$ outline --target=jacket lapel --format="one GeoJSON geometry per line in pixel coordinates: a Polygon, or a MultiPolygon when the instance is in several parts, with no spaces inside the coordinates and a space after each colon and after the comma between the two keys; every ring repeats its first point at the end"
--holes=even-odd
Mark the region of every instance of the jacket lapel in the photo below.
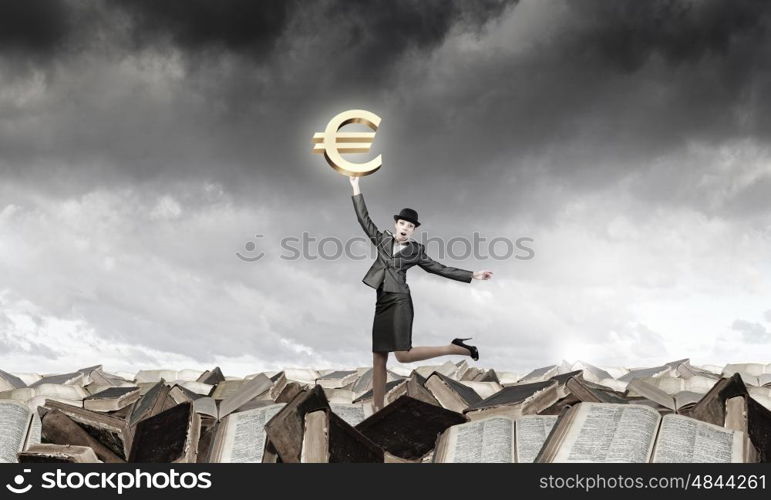
{"type": "MultiPolygon", "coordinates": [[[[404,246],[393,256],[398,256],[400,255],[407,250],[411,250],[406,254],[408,255],[412,255],[412,248],[413,242],[410,240],[408,240],[405,246],[404,246]]],[[[396,244],[395,241],[394,239],[394,244],[396,244]]]]}
{"type": "Polygon", "coordinates": [[[407,250],[411,250],[406,255],[412,255],[412,250],[415,243],[413,240],[408,240],[406,245],[399,250],[396,254],[393,253],[394,245],[396,244],[396,240],[393,234],[388,229],[383,232],[386,245],[382,246],[385,250],[387,248],[389,258],[390,257],[396,257],[400,255],[407,250]]]}

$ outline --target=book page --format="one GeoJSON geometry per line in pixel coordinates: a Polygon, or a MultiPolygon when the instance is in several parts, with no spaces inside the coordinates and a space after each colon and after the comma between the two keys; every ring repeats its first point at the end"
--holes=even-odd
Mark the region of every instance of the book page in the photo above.
{"type": "Polygon", "coordinates": [[[219,417],[223,418],[236,410],[241,406],[250,400],[268,391],[273,384],[271,380],[263,374],[259,374],[254,378],[246,381],[238,387],[236,391],[222,400],[219,406],[219,417]]]}
{"type": "Polygon", "coordinates": [[[207,415],[212,417],[216,419],[218,416],[218,411],[217,407],[216,402],[213,398],[209,397],[203,397],[197,399],[192,402],[194,411],[197,413],[207,415]]]}
{"type": "Polygon", "coordinates": [[[31,446],[41,444],[42,440],[42,420],[38,414],[37,411],[33,411],[32,418],[30,425],[29,431],[26,442],[24,446],[25,450],[31,446]]]}
{"type": "Polygon", "coordinates": [[[14,463],[18,462],[17,453],[21,451],[28,431],[32,413],[25,404],[9,400],[7,401],[0,401],[0,463],[14,463]]]}
{"type": "Polygon", "coordinates": [[[703,398],[704,394],[688,391],[682,391],[674,395],[675,405],[677,410],[684,406],[697,403],[699,401],[703,398]]]}
{"type": "Polygon", "coordinates": [[[514,424],[510,418],[502,417],[492,417],[454,426],[450,430],[451,434],[448,443],[448,450],[446,458],[446,463],[514,463],[514,444],[513,440],[514,424]]]}
{"type": "MultiPolygon", "coordinates": [[[[656,387],[670,395],[672,395],[683,390],[686,390],[686,379],[670,376],[662,376],[660,377],[651,377],[643,379],[635,379],[656,387]]],[[[630,382],[629,388],[632,387],[630,382]]]]}
{"type": "Polygon", "coordinates": [[[771,411],[771,388],[765,387],[755,387],[749,386],[747,389],[752,399],[753,399],[760,404],[771,411]]]}
{"type": "Polygon", "coordinates": [[[175,370],[160,369],[158,370],[139,370],[133,378],[136,383],[158,383],[161,379],[168,380],[174,380],[178,378],[178,372],[175,370]]]}
{"type": "Polygon", "coordinates": [[[340,417],[347,423],[352,426],[355,426],[365,419],[365,412],[363,404],[330,403],[330,407],[333,413],[334,413],[340,417]]]}
{"type": "Polygon", "coordinates": [[[74,372],[72,373],[51,375],[43,377],[30,386],[33,387],[37,387],[43,384],[53,384],[58,385],[62,384],[67,385],[84,385],[84,374],[80,372],[74,372]]]}
{"type": "Polygon", "coordinates": [[[43,406],[47,406],[47,401],[53,401],[62,403],[67,405],[76,407],[81,408],[83,407],[83,401],[79,400],[71,400],[63,398],[42,396],[36,396],[26,401],[26,404],[30,410],[35,411],[38,407],[43,406]]]}
{"type": "Polygon", "coordinates": [[[29,387],[25,387],[23,388],[15,389],[4,391],[0,394],[0,399],[9,399],[19,401],[26,401],[36,396],[35,388],[29,387]]]}
{"type": "Polygon", "coordinates": [[[319,374],[317,370],[302,368],[287,368],[283,370],[287,380],[298,382],[302,384],[315,385],[315,381],[319,378],[319,374]]]}
{"type": "Polygon", "coordinates": [[[487,398],[497,393],[503,389],[503,388],[499,383],[495,382],[490,382],[468,381],[464,380],[459,382],[475,391],[483,399],[487,398]]]}
{"type": "Polygon", "coordinates": [[[692,392],[700,393],[705,394],[714,386],[718,379],[700,375],[696,375],[686,380],[684,390],[692,392]]]}
{"type": "Polygon", "coordinates": [[[60,398],[72,400],[82,400],[90,395],[81,387],[76,385],[58,384],[47,384],[41,384],[35,387],[35,396],[45,396],[53,398],[57,397],[60,398]]]}
{"type": "Polygon", "coordinates": [[[553,462],[620,462],[643,463],[648,462],[658,427],[661,418],[656,410],[643,405],[625,404],[581,403],[578,407],[575,420],[562,445],[555,455],[553,462]]]}
{"type": "Polygon", "coordinates": [[[231,414],[227,418],[226,427],[226,434],[223,439],[222,452],[219,462],[226,463],[261,463],[266,436],[264,425],[283,408],[284,404],[282,403],[231,414]]]}
{"type": "Polygon", "coordinates": [[[177,380],[176,383],[181,386],[184,387],[194,393],[204,395],[202,396],[207,396],[211,393],[214,386],[212,385],[194,381],[177,380]]]}
{"type": "Polygon", "coordinates": [[[653,461],[657,463],[719,463],[742,462],[743,432],[728,429],[691,418],[678,415],[666,415],[662,420],[661,428],[657,441],[653,461]]]}
{"type": "Polygon", "coordinates": [[[354,394],[351,390],[347,389],[335,388],[324,388],[324,392],[327,398],[329,403],[333,403],[351,404],[354,399],[354,394]]]}
{"type": "MultiPolygon", "coordinates": [[[[425,383],[425,387],[434,397],[440,404],[444,408],[460,413],[468,407],[468,403],[459,396],[446,382],[436,375],[432,375],[425,383]]],[[[406,390],[406,386],[402,388],[406,390]]]]}
{"type": "Polygon", "coordinates": [[[440,373],[449,377],[453,378],[455,373],[457,372],[457,366],[453,362],[448,360],[440,366],[436,368],[436,371],[440,373]]]}
{"type": "Polygon", "coordinates": [[[766,365],[759,363],[730,363],[725,366],[722,372],[722,376],[729,377],[738,372],[738,373],[756,377],[766,372],[767,374],[766,365]]]}
{"type": "Polygon", "coordinates": [[[219,383],[211,395],[214,399],[223,400],[233,395],[239,388],[242,385],[247,381],[243,380],[226,380],[219,383]]]}
{"type": "Polygon", "coordinates": [[[177,372],[177,380],[192,381],[196,381],[204,372],[200,370],[188,369],[182,369],[177,372]]]}
{"type": "Polygon", "coordinates": [[[519,463],[533,463],[557,420],[558,415],[526,415],[518,418],[515,422],[515,429],[516,461],[519,463]]]}
{"type": "Polygon", "coordinates": [[[676,409],[675,399],[669,394],[660,388],[641,379],[635,379],[629,382],[628,387],[629,392],[637,394],[672,410],[676,409]]]}
{"type": "Polygon", "coordinates": [[[702,376],[714,379],[716,381],[719,377],[719,375],[703,368],[697,366],[691,365],[689,361],[686,361],[678,366],[676,370],[679,375],[684,379],[688,379],[694,376],[702,376]]]}
{"type": "Polygon", "coordinates": [[[304,421],[304,432],[300,460],[301,463],[328,463],[330,458],[329,441],[329,422],[327,414],[325,410],[317,410],[305,414],[304,421]]]}

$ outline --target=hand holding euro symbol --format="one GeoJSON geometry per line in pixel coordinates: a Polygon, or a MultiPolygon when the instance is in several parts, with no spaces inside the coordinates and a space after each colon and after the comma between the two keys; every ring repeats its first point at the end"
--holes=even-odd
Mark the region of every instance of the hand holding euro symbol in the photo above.
{"type": "Polygon", "coordinates": [[[324,132],[315,133],[312,140],[314,144],[313,153],[323,153],[326,160],[331,167],[340,173],[352,177],[357,177],[369,175],[377,171],[382,165],[382,156],[380,155],[365,163],[353,163],[342,157],[341,153],[357,153],[368,152],[374,139],[376,131],[381,121],[380,117],[369,111],[358,109],[345,111],[333,117],[328,124],[324,132]],[[368,125],[374,132],[340,132],[339,128],[352,123],[368,125]]]}

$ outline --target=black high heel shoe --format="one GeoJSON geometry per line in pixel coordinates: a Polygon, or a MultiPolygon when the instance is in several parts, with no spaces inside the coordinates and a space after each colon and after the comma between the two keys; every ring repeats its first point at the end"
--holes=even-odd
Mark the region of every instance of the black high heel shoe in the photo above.
{"type": "Polygon", "coordinates": [[[465,344],[463,341],[465,340],[469,340],[472,338],[456,338],[450,343],[467,349],[470,353],[471,357],[475,361],[479,359],[479,356],[477,347],[465,344]]]}

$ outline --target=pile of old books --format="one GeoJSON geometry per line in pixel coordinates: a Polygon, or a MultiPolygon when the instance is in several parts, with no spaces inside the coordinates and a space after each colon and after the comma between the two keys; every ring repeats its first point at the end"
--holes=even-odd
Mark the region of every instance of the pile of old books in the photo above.
{"type": "Polygon", "coordinates": [[[769,462],[771,456],[771,364],[750,363],[698,368],[685,359],[641,369],[602,369],[585,362],[568,363],[540,368],[523,376],[470,366],[464,361],[388,372],[386,407],[372,413],[372,369],[336,370],[286,369],[277,373],[259,373],[242,378],[225,377],[219,368],[207,371],[144,370],[134,374],[110,373],[98,365],[59,375],[11,374],[0,370],[0,462],[389,462],[769,462]]]}

